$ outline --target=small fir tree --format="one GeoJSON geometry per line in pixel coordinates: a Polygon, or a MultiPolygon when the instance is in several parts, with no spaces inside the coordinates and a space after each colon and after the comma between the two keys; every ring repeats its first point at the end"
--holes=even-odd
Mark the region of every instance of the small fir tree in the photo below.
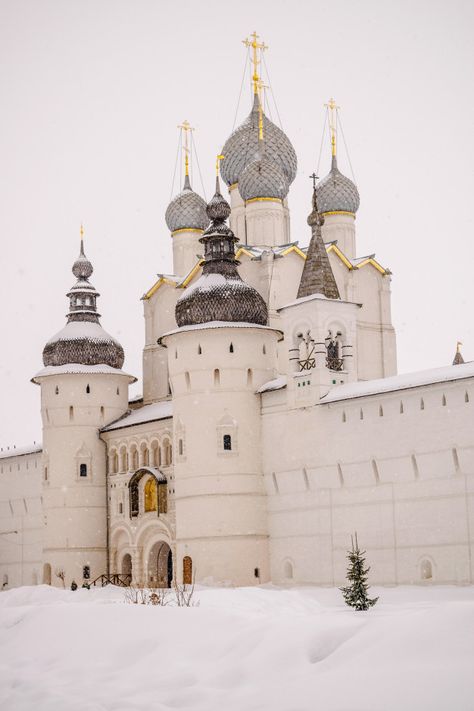
{"type": "Polygon", "coordinates": [[[355,537],[351,537],[352,550],[348,551],[347,556],[349,563],[346,577],[350,584],[340,589],[343,594],[346,604],[358,610],[367,610],[376,604],[378,597],[370,599],[368,595],[369,586],[367,580],[370,567],[365,568],[365,551],[361,551],[358,546],[357,533],[355,537]]]}

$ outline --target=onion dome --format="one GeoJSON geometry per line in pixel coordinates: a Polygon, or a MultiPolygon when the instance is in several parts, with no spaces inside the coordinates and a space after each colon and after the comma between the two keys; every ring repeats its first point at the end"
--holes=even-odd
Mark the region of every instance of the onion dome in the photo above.
{"type": "MultiPolygon", "coordinates": [[[[259,136],[258,126],[259,122],[259,98],[256,93],[251,113],[245,120],[231,135],[227,140],[222,150],[225,159],[221,165],[221,176],[228,186],[238,183],[242,174],[247,165],[255,159],[258,150],[259,136]]],[[[289,186],[295,178],[297,169],[297,158],[293,146],[285,133],[263,114],[263,128],[265,139],[266,158],[281,169],[289,186]]]]}
{"type": "Polygon", "coordinates": [[[289,183],[283,171],[278,164],[271,161],[264,156],[262,159],[258,159],[251,162],[245,167],[240,177],[238,186],[241,197],[246,201],[256,198],[274,198],[282,200],[287,196],[289,188],[289,183]]]}
{"type": "Polygon", "coordinates": [[[220,192],[219,180],[216,178],[216,192],[207,207],[207,215],[211,223],[200,239],[204,246],[204,262],[202,274],[195,284],[187,288],[176,304],[176,320],[179,327],[216,321],[227,322],[242,322],[266,325],[268,317],[267,307],[262,297],[254,288],[242,281],[237,269],[239,263],[235,257],[235,244],[238,240],[225,222],[232,210],[220,192]]]}
{"type": "Polygon", "coordinates": [[[186,175],[182,191],[172,199],[165,213],[165,219],[168,227],[171,232],[182,229],[189,229],[204,230],[209,223],[206,214],[206,204],[202,197],[192,190],[188,174],[186,175]]]}
{"type": "Polygon", "coordinates": [[[347,212],[355,214],[359,208],[360,200],[358,189],[354,183],[340,172],[337,166],[337,159],[333,154],[331,170],[327,176],[320,181],[317,187],[317,197],[319,208],[321,213],[336,212],[347,212]]]}
{"type": "Polygon", "coordinates": [[[80,255],[74,263],[72,270],[77,281],[67,295],[71,301],[66,326],[46,343],[43,352],[43,362],[45,366],[58,366],[75,363],[86,365],[93,365],[104,364],[120,369],[124,361],[124,352],[122,346],[102,328],[99,322],[100,315],[97,311],[96,300],[99,294],[89,282],[89,278],[92,274],[93,268],[91,263],[84,254],[83,243],[81,238],[80,255]]]}

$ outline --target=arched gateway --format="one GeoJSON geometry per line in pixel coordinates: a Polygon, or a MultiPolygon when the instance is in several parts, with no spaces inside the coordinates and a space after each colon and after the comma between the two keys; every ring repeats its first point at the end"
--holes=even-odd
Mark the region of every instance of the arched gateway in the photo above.
{"type": "Polygon", "coordinates": [[[148,559],[148,583],[154,587],[165,588],[171,587],[173,578],[173,567],[172,552],[169,545],[163,541],[158,541],[151,548],[148,559]]]}

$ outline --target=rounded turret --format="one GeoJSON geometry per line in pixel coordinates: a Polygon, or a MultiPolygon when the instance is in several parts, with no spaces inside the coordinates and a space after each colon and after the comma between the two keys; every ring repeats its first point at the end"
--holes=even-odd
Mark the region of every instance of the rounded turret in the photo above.
{"type": "Polygon", "coordinates": [[[337,167],[337,160],[335,155],[333,155],[331,169],[328,175],[319,182],[317,186],[317,198],[320,211],[323,214],[333,212],[344,212],[352,214],[356,213],[360,204],[360,199],[358,190],[354,182],[342,174],[337,167]]]}
{"type": "Polygon", "coordinates": [[[165,213],[165,220],[168,227],[171,232],[175,232],[182,229],[193,230],[204,230],[207,226],[209,221],[206,215],[206,204],[202,197],[192,190],[188,174],[186,175],[182,191],[172,199],[165,213]]]}

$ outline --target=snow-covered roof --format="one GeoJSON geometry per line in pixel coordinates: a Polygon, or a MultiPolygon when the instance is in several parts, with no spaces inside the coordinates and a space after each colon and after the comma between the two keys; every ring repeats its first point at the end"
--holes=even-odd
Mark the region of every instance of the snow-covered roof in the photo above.
{"type": "Polygon", "coordinates": [[[449,366],[393,376],[381,379],[366,381],[360,381],[336,386],[331,389],[328,394],[321,399],[321,404],[362,397],[423,386],[438,383],[447,382],[474,377],[474,361],[459,365],[449,366]]]}
{"type": "Polygon", "coordinates": [[[278,313],[279,312],[284,309],[301,304],[302,303],[314,300],[324,300],[333,302],[344,303],[352,303],[356,306],[361,307],[362,304],[354,302],[350,302],[339,299],[331,299],[320,293],[315,294],[311,294],[307,296],[299,298],[293,301],[288,303],[277,309],[278,313]]]}
{"type": "Polygon", "coordinates": [[[11,458],[11,457],[22,456],[30,454],[39,453],[42,451],[42,443],[33,443],[35,444],[26,445],[19,447],[13,447],[9,449],[4,449],[0,450],[0,459],[11,458]]]}
{"type": "Polygon", "coordinates": [[[119,419],[103,428],[102,431],[111,431],[144,423],[165,419],[172,417],[172,402],[169,400],[155,403],[130,411],[119,419]]]}
{"type": "Polygon", "coordinates": [[[37,383],[37,378],[48,376],[62,374],[111,374],[120,375],[128,378],[130,384],[135,382],[138,380],[133,376],[128,374],[120,369],[117,369],[105,364],[91,365],[85,365],[77,363],[72,363],[59,366],[48,366],[39,371],[32,379],[32,382],[37,383]]]}
{"type": "Polygon", "coordinates": [[[276,378],[267,382],[260,387],[256,392],[261,393],[265,392],[272,391],[284,388],[287,386],[287,376],[280,376],[276,378]]]}
{"type": "Polygon", "coordinates": [[[181,333],[186,331],[215,329],[220,328],[244,328],[261,329],[274,331],[280,334],[279,340],[283,340],[283,333],[279,329],[275,329],[268,326],[244,322],[212,321],[200,324],[194,324],[175,329],[164,334],[157,341],[163,346],[161,342],[163,338],[177,333],[181,333]]]}

